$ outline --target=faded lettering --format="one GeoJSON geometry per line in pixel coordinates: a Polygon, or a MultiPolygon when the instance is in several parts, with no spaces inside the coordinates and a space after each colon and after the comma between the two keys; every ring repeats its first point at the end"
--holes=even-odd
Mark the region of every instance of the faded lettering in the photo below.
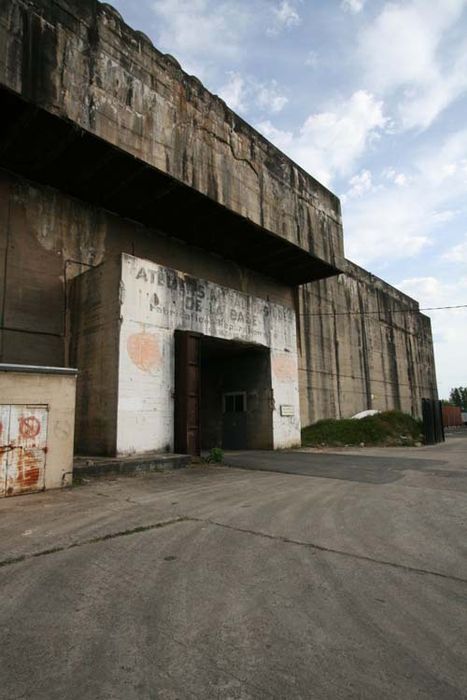
{"type": "MultiPolygon", "coordinates": [[[[237,337],[247,337],[254,341],[269,345],[276,343],[295,348],[295,318],[293,310],[281,305],[268,303],[233,290],[222,288],[167,268],[147,266],[137,266],[134,276],[145,287],[141,291],[146,294],[149,323],[153,322],[158,325],[163,318],[166,324],[177,327],[182,324],[214,335],[218,334],[237,337]]],[[[148,362],[138,360],[137,366],[146,366],[148,362]]]]}

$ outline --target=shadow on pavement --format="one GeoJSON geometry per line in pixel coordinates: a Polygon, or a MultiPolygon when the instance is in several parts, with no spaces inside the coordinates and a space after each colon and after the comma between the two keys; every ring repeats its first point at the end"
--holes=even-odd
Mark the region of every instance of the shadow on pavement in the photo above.
{"type": "MultiPolygon", "coordinates": [[[[446,462],[442,460],[401,458],[396,456],[380,457],[364,455],[306,453],[290,451],[244,451],[225,453],[224,464],[231,467],[308,476],[378,484],[384,484],[394,482],[402,478],[406,470],[427,471],[434,473],[435,468],[443,466],[446,462]]],[[[443,475],[450,472],[438,472],[443,475]]]]}

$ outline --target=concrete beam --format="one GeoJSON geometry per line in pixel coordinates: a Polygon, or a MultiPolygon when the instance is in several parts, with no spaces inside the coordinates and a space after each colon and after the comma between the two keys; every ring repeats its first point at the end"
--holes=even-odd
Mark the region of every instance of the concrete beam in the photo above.
{"type": "Polygon", "coordinates": [[[289,159],[229,109],[221,99],[208,92],[197,79],[186,74],[172,57],[160,53],[143,34],[128,27],[112,7],[90,0],[79,2],[72,0],[13,0],[0,5],[0,84],[50,113],[81,128],[205,196],[258,227],[312,255],[327,267],[340,269],[343,262],[342,226],[339,199],[289,159]]]}

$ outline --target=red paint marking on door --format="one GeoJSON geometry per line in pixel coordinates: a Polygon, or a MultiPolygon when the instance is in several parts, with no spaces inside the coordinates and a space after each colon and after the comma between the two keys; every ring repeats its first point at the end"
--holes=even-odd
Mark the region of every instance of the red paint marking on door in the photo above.
{"type": "Polygon", "coordinates": [[[21,490],[31,489],[37,484],[40,474],[40,469],[38,465],[36,456],[33,450],[24,449],[20,451],[17,462],[18,473],[17,480],[21,490]]]}
{"type": "Polygon", "coordinates": [[[41,423],[37,418],[33,416],[27,417],[21,417],[19,420],[19,431],[21,436],[27,439],[35,438],[39,433],[41,429],[41,423]]]}

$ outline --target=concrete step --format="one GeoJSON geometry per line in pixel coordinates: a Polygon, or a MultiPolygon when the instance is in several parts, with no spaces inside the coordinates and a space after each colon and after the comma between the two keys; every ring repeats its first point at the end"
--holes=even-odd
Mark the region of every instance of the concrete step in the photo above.
{"type": "Polygon", "coordinates": [[[74,470],[73,474],[74,478],[78,477],[99,476],[107,474],[127,474],[141,472],[148,472],[183,468],[189,466],[191,459],[190,455],[159,453],[144,453],[144,454],[119,457],[83,456],[77,455],[74,459],[74,470]]]}

